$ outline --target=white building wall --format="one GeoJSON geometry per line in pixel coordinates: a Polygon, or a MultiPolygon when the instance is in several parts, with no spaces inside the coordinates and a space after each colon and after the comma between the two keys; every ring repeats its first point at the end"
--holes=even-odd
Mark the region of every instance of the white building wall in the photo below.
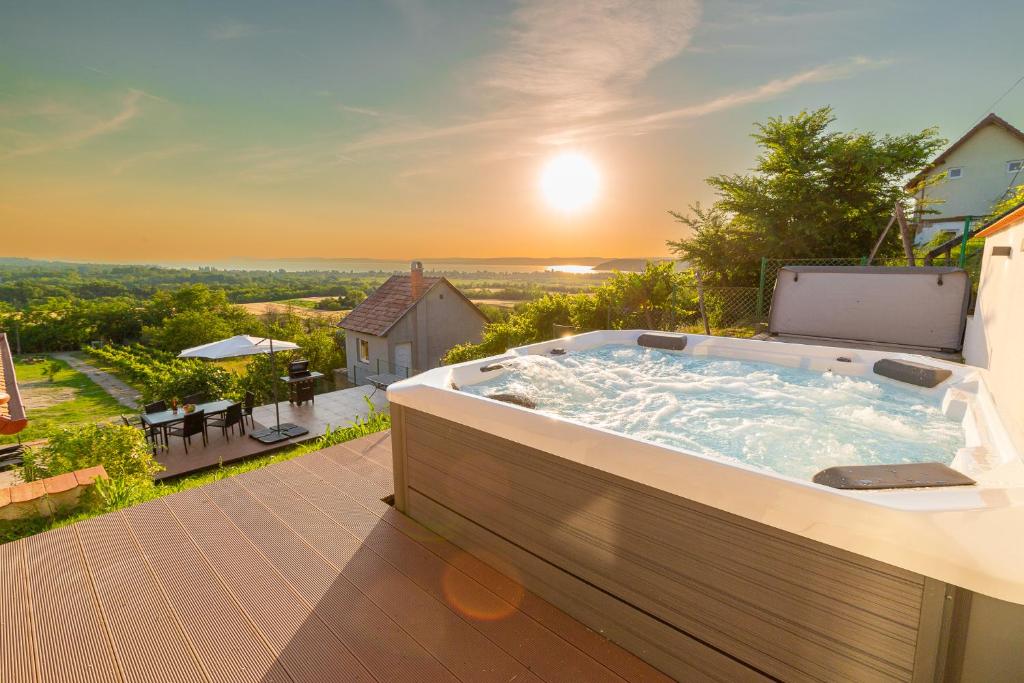
{"type": "MultiPolygon", "coordinates": [[[[932,176],[946,172],[951,168],[962,168],[961,178],[941,180],[926,189],[926,199],[940,201],[927,207],[939,213],[923,216],[926,222],[943,222],[946,218],[970,215],[987,215],[995,203],[1001,199],[1011,183],[1018,185],[1024,183],[1024,171],[1016,175],[1007,172],[1007,162],[1024,158],[1024,142],[1001,127],[993,124],[982,128],[928,175],[932,176]]],[[[962,219],[956,227],[958,233],[962,227],[962,219]]]]}
{"type": "Polygon", "coordinates": [[[986,242],[975,314],[968,320],[964,348],[964,358],[968,364],[990,369],[989,384],[1002,420],[1019,448],[1024,449],[1024,217],[1010,227],[987,238],[986,242]],[[993,247],[1008,247],[1012,250],[1009,256],[992,256],[993,247]]]}
{"type": "Polygon", "coordinates": [[[387,340],[382,337],[346,330],[346,358],[349,371],[349,381],[358,384],[365,384],[365,376],[372,374],[376,374],[379,366],[381,372],[388,372],[389,362],[389,350],[387,340]],[[369,358],[367,362],[361,362],[358,355],[357,340],[362,339],[369,341],[369,358]]]}

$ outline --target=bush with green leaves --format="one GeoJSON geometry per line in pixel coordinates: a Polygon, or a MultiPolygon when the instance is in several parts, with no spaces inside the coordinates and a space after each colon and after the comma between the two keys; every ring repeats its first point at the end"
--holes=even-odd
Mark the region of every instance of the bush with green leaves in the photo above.
{"type": "Polygon", "coordinates": [[[108,476],[113,479],[125,478],[148,483],[163,467],[154,459],[152,451],[141,431],[131,427],[113,424],[93,424],[59,429],[52,433],[46,445],[26,449],[21,474],[24,480],[32,481],[102,464],[108,476]]]}
{"type": "Polygon", "coordinates": [[[578,294],[549,294],[521,305],[505,319],[486,325],[481,343],[458,345],[449,350],[444,359],[445,364],[464,362],[502,353],[511,347],[552,339],[555,324],[571,326],[579,330],[614,329],[673,329],[697,308],[690,275],[675,271],[673,261],[657,264],[651,263],[640,273],[616,273],[605,283],[587,292],[578,294]]]}
{"type": "Polygon", "coordinates": [[[239,392],[234,375],[220,366],[197,359],[179,359],[166,352],[138,345],[126,346],[107,345],[99,348],[85,347],[84,352],[112,367],[127,380],[141,388],[143,401],[168,400],[198,393],[214,398],[226,398],[237,397],[239,392]]]}

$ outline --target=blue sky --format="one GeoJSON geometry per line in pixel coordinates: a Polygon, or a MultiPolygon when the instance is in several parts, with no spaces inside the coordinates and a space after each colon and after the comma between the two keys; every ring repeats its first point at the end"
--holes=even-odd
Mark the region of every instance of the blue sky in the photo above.
{"type": "MultiPolygon", "coordinates": [[[[749,136],[754,121],[830,104],[841,128],[903,133],[935,125],[950,140],[967,130],[1024,71],[1017,32],[1024,23],[1024,2],[803,2],[660,0],[645,2],[439,2],[383,0],[375,2],[0,2],[0,223],[12,228],[6,250],[13,255],[115,260],[146,259],[158,247],[165,259],[190,258],[199,240],[212,258],[298,256],[652,255],[665,253],[664,241],[681,233],[665,211],[712,199],[702,179],[750,167],[755,151],[749,136]],[[600,198],[586,211],[569,216],[550,210],[536,189],[543,162],[567,148],[588,156],[601,172],[600,198]]],[[[1024,84],[994,108],[1012,123],[1024,126],[1024,84]]]]}

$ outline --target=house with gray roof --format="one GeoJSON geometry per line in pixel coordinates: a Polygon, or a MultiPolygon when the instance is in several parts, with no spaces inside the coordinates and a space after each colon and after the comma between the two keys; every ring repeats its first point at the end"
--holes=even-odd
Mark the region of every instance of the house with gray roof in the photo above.
{"type": "Polygon", "coordinates": [[[1014,192],[1016,187],[1024,183],[1024,132],[994,113],[990,113],[944,151],[906,185],[906,190],[914,190],[918,209],[915,222],[917,231],[915,243],[925,244],[937,234],[952,236],[962,233],[965,222],[979,219],[989,214],[995,205],[1014,192]]]}
{"type": "Polygon", "coordinates": [[[444,277],[425,277],[421,262],[413,261],[409,275],[394,275],[349,313],[339,325],[346,331],[346,351],[350,382],[358,384],[368,384],[367,378],[376,375],[394,375],[402,378],[438,366],[446,352],[456,344],[480,342],[487,318],[472,302],[444,277]]]}

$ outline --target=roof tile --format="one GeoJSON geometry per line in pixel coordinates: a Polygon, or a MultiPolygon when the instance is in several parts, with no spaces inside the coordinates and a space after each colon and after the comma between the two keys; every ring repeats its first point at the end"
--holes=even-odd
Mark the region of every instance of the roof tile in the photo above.
{"type": "Polygon", "coordinates": [[[423,277],[423,289],[419,297],[413,298],[411,291],[411,277],[407,275],[393,275],[343,319],[340,325],[343,329],[379,336],[384,335],[431,287],[444,278],[438,277],[423,277]]]}

